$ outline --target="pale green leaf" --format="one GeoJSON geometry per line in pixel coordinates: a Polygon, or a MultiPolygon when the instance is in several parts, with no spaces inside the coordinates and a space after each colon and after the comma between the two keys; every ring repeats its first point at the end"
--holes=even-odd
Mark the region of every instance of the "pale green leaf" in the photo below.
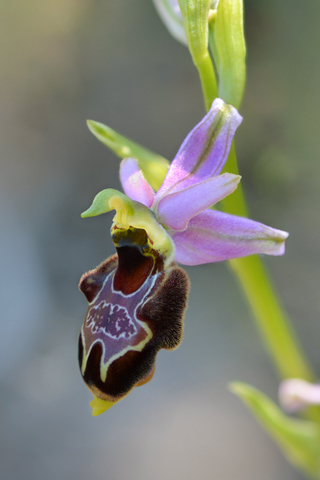
{"type": "Polygon", "coordinates": [[[318,425],[310,421],[290,417],[282,412],[279,407],[260,391],[250,385],[236,382],[231,384],[231,391],[240,397],[268,433],[278,445],[288,460],[295,466],[299,468],[313,478],[319,479],[320,475],[320,429],[318,425]]]}

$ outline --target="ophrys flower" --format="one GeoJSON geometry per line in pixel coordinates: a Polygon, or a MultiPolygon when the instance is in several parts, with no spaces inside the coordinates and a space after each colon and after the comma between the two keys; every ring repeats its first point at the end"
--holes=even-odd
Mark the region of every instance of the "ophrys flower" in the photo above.
{"type": "Polygon", "coordinates": [[[159,190],[155,193],[144,177],[135,158],[124,159],[121,163],[120,176],[125,194],[112,189],[103,190],[95,198],[92,205],[82,216],[94,216],[113,210],[117,211],[110,231],[118,253],[84,276],[80,282],[80,288],[89,300],[89,310],[80,335],[79,359],[83,378],[96,397],[93,405],[97,414],[104,410],[127,394],[133,387],[146,382],[152,377],[156,355],[160,348],[174,348],[179,344],[182,333],[182,322],[188,296],[188,282],[186,274],[175,262],[187,265],[194,265],[219,261],[260,253],[278,255],[284,253],[284,241],[289,234],[248,219],[224,213],[211,207],[235,190],[240,180],[240,176],[221,172],[227,158],[233,136],[242,119],[235,108],[216,98],[208,113],[186,138],[173,161],[159,190]]]}

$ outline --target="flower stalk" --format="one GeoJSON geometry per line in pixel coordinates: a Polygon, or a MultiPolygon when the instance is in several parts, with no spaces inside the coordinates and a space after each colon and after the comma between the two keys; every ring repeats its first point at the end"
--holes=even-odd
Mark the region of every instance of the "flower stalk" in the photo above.
{"type": "MultiPolygon", "coordinates": [[[[289,319],[280,303],[261,259],[257,256],[229,260],[231,268],[237,278],[251,308],[255,322],[277,371],[281,378],[298,377],[314,382],[315,376],[300,346],[289,319]]],[[[245,46],[243,32],[243,17],[242,0],[219,0],[217,12],[210,24],[210,43],[219,73],[219,81],[218,90],[223,99],[239,106],[243,94],[245,79],[245,46]]],[[[248,217],[248,211],[241,183],[236,191],[222,200],[223,210],[229,214],[248,217]]],[[[210,76],[200,76],[205,104],[210,106],[215,97],[216,86],[215,79],[211,91],[209,86],[210,76]]],[[[239,173],[234,143],[232,146],[224,170],[234,174],[239,173]]],[[[189,18],[198,13],[191,6],[194,2],[179,1],[183,18],[188,39],[186,26],[189,18]]],[[[206,19],[208,27],[208,12],[202,12],[201,19],[206,19]]],[[[193,39],[190,35],[188,43],[191,54],[194,49],[190,48],[193,39]]]]}
{"type": "MultiPolygon", "coordinates": [[[[243,8],[241,0],[220,0],[213,15],[209,15],[210,2],[191,2],[187,0],[179,0],[182,17],[188,46],[195,65],[199,73],[204,101],[207,109],[218,95],[224,100],[239,108],[242,98],[245,84],[246,74],[245,62],[246,50],[243,29],[243,8]],[[208,42],[211,49],[218,74],[218,83],[217,83],[208,49],[208,42]]],[[[311,382],[315,380],[315,375],[302,349],[291,325],[290,320],[279,300],[262,260],[257,255],[229,260],[229,264],[241,287],[252,311],[255,323],[277,372],[282,379],[293,377],[298,377],[311,382]]],[[[221,202],[223,209],[227,213],[244,217],[248,217],[248,210],[241,183],[231,195],[224,198],[221,202]]],[[[223,171],[239,175],[234,141],[223,171]]]]}

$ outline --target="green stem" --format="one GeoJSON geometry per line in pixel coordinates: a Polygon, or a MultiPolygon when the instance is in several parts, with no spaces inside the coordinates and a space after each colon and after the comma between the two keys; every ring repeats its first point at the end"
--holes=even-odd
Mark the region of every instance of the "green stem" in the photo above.
{"type": "Polygon", "coordinates": [[[209,53],[207,55],[201,58],[202,59],[194,62],[199,74],[205,105],[207,111],[209,110],[213,101],[218,95],[218,90],[215,72],[209,53]]]}
{"type": "Polygon", "coordinates": [[[230,265],[235,273],[241,285],[254,314],[256,324],[261,334],[265,344],[279,374],[283,378],[298,377],[312,382],[316,379],[302,352],[297,339],[289,323],[289,320],[282,308],[271,283],[263,263],[259,257],[255,255],[248,257],[239,259],[231,260],[230,265]]]}
{"type": "MultiPolygon", "coordinates": [[[[229,213],[240,216],[248,217],[248,210],[242,187],[241,182],[240,182],[236,190],[230,195],[226,197],[223,201],[223,206],[229,213]]],[[[223,172],[233,173],[238,175],[239,173],[234,142],[232,142],[228,158],[223,168],[223,172]]]]}
{"type": "MultiPolygon", "coordinates": [[[[257,255],[233,260],[229,262],[240,283],[253,312],[255,321],[277,370],[281,378],[298,377],[310,381],[314,381],[315,377],[310,366],[301,349],[291,326],[288,318],[280,304],[262,261],[257,255]]],[[[240,184],[234,193],[223,200],[223,209],[229,213],[242,216],[247,216],[247,209],[242,189],[240,184]]],[[[234,173],[238,172],[235,149],[233,144],[224,170],[234,173]]]]}

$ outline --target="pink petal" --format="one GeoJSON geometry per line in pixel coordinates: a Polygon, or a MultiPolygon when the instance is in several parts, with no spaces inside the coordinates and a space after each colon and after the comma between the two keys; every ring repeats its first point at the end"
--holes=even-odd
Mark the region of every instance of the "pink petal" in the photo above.
{"type": "Polygon", "coordinates": [[[156,195],[156,199],[162,198],[165,194],[174,192],[185,188],[217,175],[220,173],[226,161],[234,134],[242,119],[235,108],[227,104],[220,99],[216,99],[208,113],[195,128],[191,131],[182,144],[168,171],[167,175],[161,187],[156,195]]]}
{"type": "Polygon", "coordinates": [[[185,189],[164,196],[160,201],[158,205],[158,213],[160,223],[164,224],[175,230],[185,230],[190,219],[224,198],[235,190],[240,180],[241,176],[225,173],[191,186],[185,189]]]}
{"type": "Polygon", "coordinates": [[[280,403],[284,410],[291,413],[303,409],[310,405],[320,405],[320,384],[312,384],[304,380],[300,379],[292,379],[288,379],[282,382],[279,389],[279,397],[280,403]]]}
{"type": "Polygon", "coordinates": [[[206,210],[190,220],[188,227],[185,231],[171,233],[171,235],[176,247],[176,261],[182,264],[189,265],[194,265],[221,261],[256,254],[280,255],[284,253],[284,241],[287,237],[288,233],[267,226],[249,219],[235,216],[212,210],[206,210]]]}
{"type": "Polygon", "coordinates": [[[154,192],[152,188],[149,184],[145,179],[142,172],[139,168],[137,160],[131,158],[127,158],[121,161],[120,168],[120,178],[125,194],[133,200],[137,201],[150,208],[153,202],[154,198],[154,192]]]}

